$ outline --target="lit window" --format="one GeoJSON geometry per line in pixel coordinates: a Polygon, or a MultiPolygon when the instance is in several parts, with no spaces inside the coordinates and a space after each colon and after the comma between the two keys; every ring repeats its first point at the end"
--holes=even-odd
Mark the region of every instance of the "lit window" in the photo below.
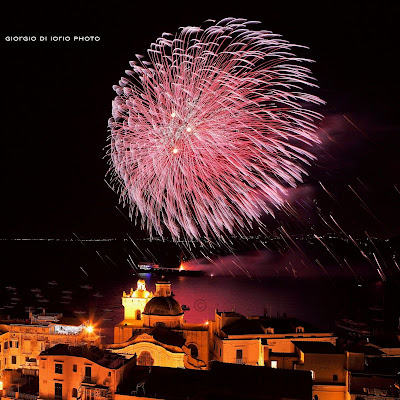
{"type": "Polygon", "coordinates": [[[272,362],[271,360],[271,368],[273,368],[277,369],[278,365],[277,361],[273,360],[272,362]]]}
{"type": "Polygon", "coordinates": [[[63,372],[63,365],[59,363],[56,363],[55,366],[55,373],[60,374],[64,373],[63,372]]]}
{"type": "Polygon", "coordinates": [[[236,363],[238,364],[242,364],[243,362],[243,350],[241,349],[237,349],[236,352],[236,363]]]}
{"type": "Polygon", "coordinates": [[[312,380],[315,380],[315,372],[312,370],[310,370],[312,378],[312,380]]]}
{"type": "Polygon", "coordinates": [[[151,366],[154,364],[154,360],[151,355],[150,352],[146,351],[142,351],[137,361],[138,366],[139,365],[146,366],[151,366]]]}

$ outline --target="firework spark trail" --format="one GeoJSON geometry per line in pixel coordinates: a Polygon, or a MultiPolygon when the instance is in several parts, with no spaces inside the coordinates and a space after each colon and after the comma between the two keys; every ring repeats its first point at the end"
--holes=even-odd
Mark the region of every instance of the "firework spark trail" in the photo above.
{"type": "Polygon", "coordinates": [[[346,264],[357,280],[358,281],[360,282],[359,277],[358,279],[357,275],[353,269],[353,267],[352,269],[349,263],[345,258],[344,260],[345,264],[346,264]]]}
{"type": "MultiPolygon", "coordinates": [[[[381,258],[383,262],[383,263],[389,272],[390,272],[390,269],[384,260],[384,258],[378,249],[374,242],[366,230],[365,233],[368,238],[370,242],[373,246],[375,249],[377,253],[381,258]]],[[[382,271],[383,273],[383,270],[382,271]]]]}
{"type": "Polygon", "coordinates": [[[374,218],[377,222],[382,223],[373,213],[364,201],[351,186],[352,185],[348,185],[349,188],[356,196],[361,202],[362,207],[374,218]]]}
{"type": "Polygon", "coordinates": [[[335,197],[333,196],[331,192],[329,192],[321,182],[322,181],[318,181],[318,182],[323,189],[329,196],[330,197],[335,201],[337,201],[335,197]]]}
{"type": "Polygon", "coordinates": [[[377,269],[377,273],[378,272],[380,276],[383,281],[386,281],[386,277],[384,273],[376,256],[374,252],[373,254],[374,258],[378,267],[377,269]]]}
{"type": "Polygon", "coordinates": [[[320,237],[315,234],[313,236],[320,242],[337,262],[340,266],[340,267],[344,268],[343,267],[341,260],[339,259],[338,258],[328,246],[329,245],[326,245],[320,237]]]}
{"type": "Polygon", "coordinates": [[[150,63],[139,55],[130,63],[132,70],[125,71],[132,79],[123,78],[113,88],[117,92],[109,125],[111,133],[108,151],[110,184],[119,195],[121,203],[128,206],[131,219],[138,219],[142,228],[163,238],[166,227],[174,240],[225,240],[228,234],[242,234],[250,229],[254,223],[259,224],[262,213],[273,214],[273,207],[282,208],[287,185],[295,187],[306,172],[300,164],[307,164],[315,157],[302,148],[319,143],[314,122],[322,117],[317,112],[304,108],[305,104],[319,105],[324,102],[303,90],[315,86],[310,70],[302,64],[310,61],[296,56],[291,50],[296,47],[269,31],[248,29],[248,24],[256,23],[242,19],[227,18],[206,28],[184,27],[174,36],[164,33],[147,51],[150,63]]]}
{"type": "Polygon", "coordinates": [[[399,270],[400,272],[400,267],[396,261],[394,257],[393,256],[393,261],[396,266],[399,270]]]}

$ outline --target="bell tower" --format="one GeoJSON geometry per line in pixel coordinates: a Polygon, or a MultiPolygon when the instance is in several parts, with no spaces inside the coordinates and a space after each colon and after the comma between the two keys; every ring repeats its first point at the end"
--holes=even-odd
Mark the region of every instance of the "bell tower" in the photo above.
{"type": "Polygon", "coordinates": [[[137,287],[135,292],[132,287],[130,293],[123,292],[122,300],[122,304],[124,307],[124,319],[141,320],[144,309],[149,300],[153,298],[153,293],[146,290],[145,282],[142,278],[137,281],[137,287]]]}

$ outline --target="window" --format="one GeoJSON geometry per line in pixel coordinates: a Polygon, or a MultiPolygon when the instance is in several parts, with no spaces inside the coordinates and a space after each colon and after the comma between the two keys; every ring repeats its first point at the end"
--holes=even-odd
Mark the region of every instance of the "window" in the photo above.
{"type": "Polygon", "coordinates": [[[19,343],[17,340],[15,343],[15,347],[18,348],[19,348],[19,343]]]}
{"type": "Polygon", "coordinates": [[[55,383],[55,398],[57,399],[61,399],[62,397],[62,384],[60,383],[55,383]]]}
{"type": "Polygon", "coordinates": [[[312,378],[312,380],[315,380],[315,372],[312,370],[310,370],[312,378]]]}
{"type": "Polygon", "coordinates": [[[151,355],[151,353],[147,351],[142,351],[137,361],[138,366],[139,365],[146,366],[151,366],[154,364],[154,360],[151,355]]]}
{"type": "Polygon", "coordinates": [[[196,358],[198,357],[198,349],[196,345],[194,344],[189,344],[188,347],[190,350],[191,357],[196,358]]]}
{"type": "Polygon", "coordinates": [[[111,371],[109,371],[108,374],[109,377],[111,377],[111,371]]]}
{"type": "Polygon", "coordinates": [[[333,382],[337,382],[338,380],[338,375],[334,374],[333,377],[333,382]]]}
{"type": "Polygon", "coordinates": [[[2,348],[2,347],[0,343],[0,353],[2,348]]]}
{"type": "Polygon", "coordinates": [[[73,364],[73,372],[77,372],[77,365],[75,364],[73,364]]]}
{"type": "Polygon", "coordinates": [[[236,363],[238,364],[242,364],[243,362],[243,350],[241,349],[237,349],[236,352],[236,363]]]}
{"type": "Polygon", "coordinates": [[[91,367],[89,366],[85,366],[85,381],[91,381],[91,367]]]}
{"type": "Polygon", "coordinates": [[[9,347],[12,348],[13,346],[13,341],[10,341],[9,343],[9,347]]]}
{"type": "Polygon", "coordinates": [[[16,364],[17,363],[17,359],[16,356],[12,356],[11,358],[11,362],[12,364],[16,364]]]}
{"type": "Polygon", "coordinates": [[[136,320],[141,320],[141,311],[140,310],[136,310],[136,320]]]}
{"type": "Polygon", "coordinates": [[[59,363],[56,363],[55,366],[55,373],[60,374],[64,373],[63,372],[63,365],[59,363]]]}
{"type": "Polygon", "coordinates": [[[8,341],[5,341],[4,344],[4,350],[8,349],[8,341]]]}
{"type": "Polygon", "coordinates": [[[78,392],[76,388],[73,388],[72,391],[72,397],[77,398],[78,396],[78,392]]]}
{"type": "Polygon", "coordinates": [[[304,333],[304,327],[298,326],[300,327],[296,327],[296,333],[304,333]]]}
{"type": "Polygon", "coordinates": [[[271,368],[275,368],[275,370],[278,366],[278,365],[277,361],[273,360],[271,362],[271,368]]]}

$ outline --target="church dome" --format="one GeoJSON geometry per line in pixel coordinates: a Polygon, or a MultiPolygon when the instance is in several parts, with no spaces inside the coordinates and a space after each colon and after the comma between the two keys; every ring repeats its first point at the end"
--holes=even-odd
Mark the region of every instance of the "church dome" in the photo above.
{"type": "Polygon", "coordinates": [[[182,315],[183,313],[182,309],[179,303],[171,296],[166,297],[160,296],[162,297],[153,297],[146,305],[144,309],[143,314],[151,315],[168,316],[175,316],[182,315]]]}

